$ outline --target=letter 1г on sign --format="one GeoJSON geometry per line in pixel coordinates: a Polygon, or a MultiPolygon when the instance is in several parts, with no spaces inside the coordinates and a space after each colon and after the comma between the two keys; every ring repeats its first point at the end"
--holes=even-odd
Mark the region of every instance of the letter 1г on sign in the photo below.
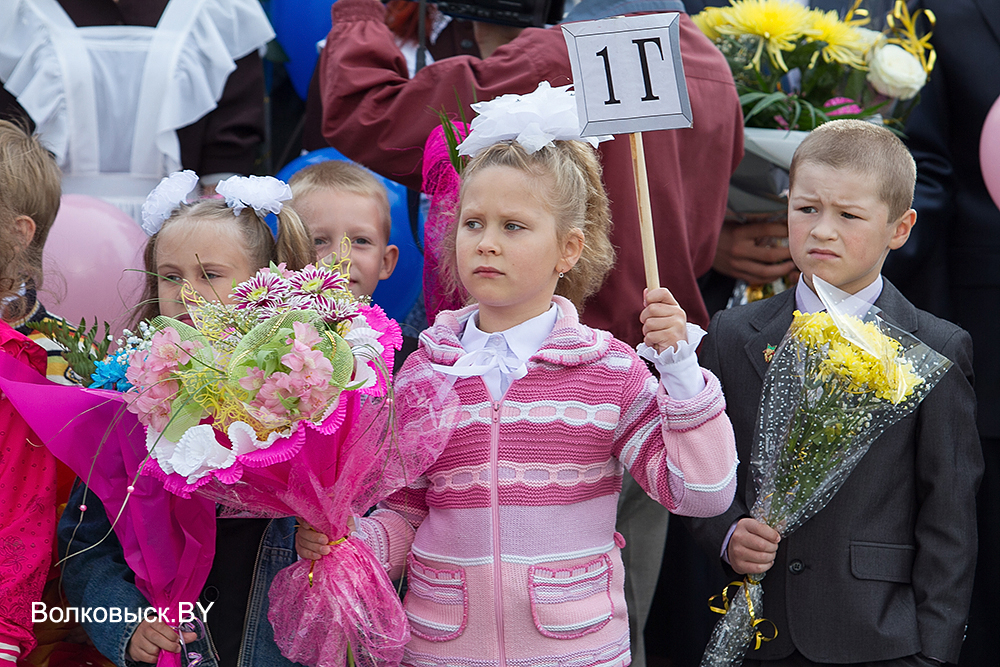
{"type": "Polygon", "coordinates": [[[679,45],[679,14],[670,12],[639,16],[614,18],[565,24],[561,26],[567,43],[583,136],[630,133],[688,127],[692,125],[692,114],[684,76],[679,45]]]}

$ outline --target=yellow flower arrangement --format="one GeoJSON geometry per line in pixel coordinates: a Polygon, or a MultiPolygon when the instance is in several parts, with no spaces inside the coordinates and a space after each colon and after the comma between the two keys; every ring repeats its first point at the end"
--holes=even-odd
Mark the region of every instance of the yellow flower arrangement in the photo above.
{"type": "Polygon", "coordinates": [[[935,61],[929,30],[922,32],[917,23],[922,20],[932,30],[935,18],[932,13],[921,10],[911,15],[901,0],[887,17],[885,35],[862,27],[869,23],[868,12],[861,6],[864,0],[855,0],[842,19],[837,11],[810,10],[795,0],[732,0],[729,7],[710,7],[691,17],[702,32],[718,46],[729,62],[738,90],[747,126],[808,131],[833,118],[868,118],[882,113],[890,127],[902,128],[916,101],[901,105],[893,104],[891,98],[911,101],[923,85],[935,61]],[[899,59],[875,58],[887,47],[903,49],[925,72],[920,81],[911,81],[899,59]]]}
{"type": "Polygon", "coordinates": [[[811,40],[826,43],[821,49],[812,56],[814,60],[820,53],[826,62],[834,62],[860,70],[865,69],[865,57],[870,43],[856,25],[840,19],[838,13],[834,10],[827,12],[815,9],[810,11],[812,31],[811,40]]]}
{"type": "Polygon", "coordinates": [[[753,66],[759,70],[761,54],[765,48],[773,64],[783,71],[789,70],[783,58],[784,52],[792,51],[802,37],[816,35],[810,11],[793,0],[745,0],[722,10],[725,23],[720,21],[715,27],[717,34],[736,36],[751,35],[759,38],[757,50],[752,60],[753,66]]]}
{"type": "Polygon", "coordinates": [[[824,346],[829,346],[825,356],[819,363],[819,374],[823,380],[838,380],[844,383],[846,391],[856,394],[872,393],[876,398],[898,404],[913,393],[915,387],[923,381],[913,372],[912,363],[901,357],[902,347],[899,341],[882,333],[875,321],[855,322],[854,332],[863,338],[864,347],[857,345],[843,336],[828,312],[805,314],[795,311],[791,334],[810,351],[821,351],[824,346]]]}

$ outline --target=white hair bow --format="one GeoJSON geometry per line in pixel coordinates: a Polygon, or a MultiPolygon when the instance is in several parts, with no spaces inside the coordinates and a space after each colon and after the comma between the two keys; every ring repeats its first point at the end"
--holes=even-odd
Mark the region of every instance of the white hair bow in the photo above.
{"type": "Polygon", "coordinates": [[[163,178],[159,184],[152,190],[143,204],[141,213],[142,217],[141,228],[150,236],[156,234],[178,206],[185,202],[198,183],[199,178],[191,169],[173,173],[163,178]]]}
{"type": "Polygon", "coordinates": [[[548,82],[542,81],[534,92],[526,95],[505,94],[489,101],[473,104],[472,107],[478,114],[471,124],[470,133],[458,147],[460,155],[474,156],[487,147],[502,141],[516,140],[530,155],[557,140],[579,140],[586,141],[596,148],[599,142],[614,138],[612,136],[582,137],[576,101],[569,85],[553,88],[548,82]]]}
{"type": "Polygon", "coordinates": [[[253,208],[259,215],[264,216],[268,212],[278,215],[283,207],[283,202],[292,199],[292,193],[287,183],[270,176],[233,176],[218,183],[216,187],[216,192],[224,197],[227,205],[233,209],[234,215],[238,215],[245,207],[253,208]]]}

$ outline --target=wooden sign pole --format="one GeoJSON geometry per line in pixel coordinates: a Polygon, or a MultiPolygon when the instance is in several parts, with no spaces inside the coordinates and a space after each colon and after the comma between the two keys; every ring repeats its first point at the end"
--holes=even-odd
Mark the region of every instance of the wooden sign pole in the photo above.
{"type": "Polygon", "coordinates": [[[643,144],[641,132],[630,133],[630,141],[633,169],[637,200],[642,248],[647,288],[651,290],[660,287],[653,228],[650,198],[643,144]]]}

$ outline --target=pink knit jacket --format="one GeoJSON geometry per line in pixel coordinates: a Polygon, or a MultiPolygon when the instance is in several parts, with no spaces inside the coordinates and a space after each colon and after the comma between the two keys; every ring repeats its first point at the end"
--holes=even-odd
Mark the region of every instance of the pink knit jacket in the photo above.
{"type": "MultiPolygon", "coordinates": [[[[501,401],[493,401],[481,377],[458,379],[454,386],[462,406],[455,431],[441,456],[415,483],[395,494],[358,527],[395,578],[407,562],[408,591],[404,604],[413,634],[402,664],[418,666],[513,667],[621,667],[631,662],[620,550],[624,542],[614,529],[624,464],[650,496],[677,514],[712,517],[729,508],[735,490],[736,450],[718,379],[704,370],[707,386],[698,396],[686,401],[671,400],[635,353],[608,333],[582,326],[571,303],[555,296],[561,314],[553,331],[529,362],[527,376],[513,382],[501,401]]],[[[397,377],[396,392],[408,392],[434,375],[431,363],[451,365],[465,353],[458,338],[475,307],[440,314],[397,377]]]]}

